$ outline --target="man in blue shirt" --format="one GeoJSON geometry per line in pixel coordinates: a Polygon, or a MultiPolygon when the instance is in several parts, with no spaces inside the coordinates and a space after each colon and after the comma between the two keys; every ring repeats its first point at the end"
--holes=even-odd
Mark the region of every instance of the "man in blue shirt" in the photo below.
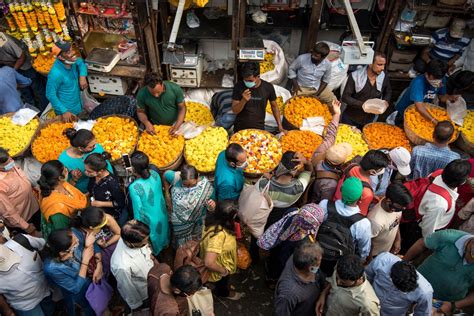
{"type": "Polygon", "coordinates": [[[244,181],[243,171],[248,165],[246,152],[239,144],[233,143],[228,146],[226,150],[221,152],[218,157],[216,164],[215,177],[214,183],[216,196],[217,200],[238,200],[243,187],[244,181]]]}
{"type": "Polygon", "coordinates": [[[393,316],[400,315],[405,315],[410,312],[411,305],[415,305],[413,316],[420,316],[431,315],[432,305],[433,289],[429,282],[421,275],[411,263],[402,260],[398,257],[388,252],[383,252],[376,257],[369,265],[366,269],[367,278],[372,285],[381,305],[381,315],[393,316]]]}
{"type": "Polygon", "coordinates": [[[77,57],[71,47],[70,43],[61,41],[56,44],[60,52],[48,76],[46,91],[46,95],[57,115],[61,115],[62,120],[66,122],[72,121],[75,116],[82,112],[81,89],[87,89],[87,67],[82,58],[77,57]]]}
{"type": "Polygon", "coordinates": [[[15,112],[19,110],[23,105],[19,92],[17,90],[17,86],[24,87],[31,85],[31,79],[27,78],[20,74],[12,68],[8,66],[4,66],[0,68],[0,114],[4,114],[10,112],[15,112]]]}
{"type": "Polygon", "coordinates": [[[293,93],[296,95],[314,95],[324,103],[330,105],[336,98],[332,92],[327,86],[331,76],[331,63],[326,58],[330,51],[329,46],[323,42],[319,42],[314,45],[309,53],[303,54],[297,57],[290,66],[288,77],[292,81],[293,87],[293,93]]]}
{"type": "Polygon", "coordinates": [[[417,109],[424,118],[436,124],[437,120],[428,112],[423,102],[433,103],[436,97],[444,104],[447,100],[453,101],[457,100],[457,96],[452,96],[446,95],[446,86],[447,84],[445,76],[447,69],[445,62],[435,59],[434,59],[429,62],[425,73],[416,77],[404,91],[398,100],[395,107],[398,112],[396,120],[396,124],[402,124],[404,117],[404,113],[407,107],[414,103],[417,109]]]}

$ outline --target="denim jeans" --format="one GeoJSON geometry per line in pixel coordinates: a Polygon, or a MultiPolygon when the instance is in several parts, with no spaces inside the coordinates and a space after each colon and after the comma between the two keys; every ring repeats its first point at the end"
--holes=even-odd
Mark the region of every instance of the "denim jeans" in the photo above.
{"type": "Polygon", "coordinates": [[[52,299],[51,295],[42,300],[36,307],[30,310],[26,311],[15,310],[16,315],[19,316],[52,316],[54,312],[55,308],[55,304],[52,300],[52,299]]]}

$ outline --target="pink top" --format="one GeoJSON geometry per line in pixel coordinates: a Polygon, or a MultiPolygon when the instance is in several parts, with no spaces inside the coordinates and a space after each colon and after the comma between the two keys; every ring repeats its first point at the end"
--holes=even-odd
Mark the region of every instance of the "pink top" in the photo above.
{"type": "Polygon", "coordinates": [[[32,187],[28,179],[22,170],[16,166],[14,168],[6,172],[0,172],[0,218],[4,220],[6,225],[12,227],[17,227],[25,230],[29,225],[27,222],[39,208],[39,204],[33,192],[32,187]]]}

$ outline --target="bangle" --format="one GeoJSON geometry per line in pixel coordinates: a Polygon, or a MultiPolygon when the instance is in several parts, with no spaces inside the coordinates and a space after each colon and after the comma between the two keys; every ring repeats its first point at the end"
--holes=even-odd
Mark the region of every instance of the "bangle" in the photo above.
{"type": "Polygon", "coordinates": [[[87,267],[88,267],[88,264],[82,263],[81,261],[81,265],[83,265],[87,267]]]}

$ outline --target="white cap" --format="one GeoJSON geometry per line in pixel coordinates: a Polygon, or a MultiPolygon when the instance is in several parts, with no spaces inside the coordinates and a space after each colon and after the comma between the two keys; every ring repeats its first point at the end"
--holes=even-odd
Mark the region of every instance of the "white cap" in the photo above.
{"type": "Polygon", "coordinates": [[[411,155],[410,153],[406,148],[402,147],[397,147],[391,150],[390,149],[389,155],[391,160],[395,165],[396,166],[398,171],[404,176],[410,175],[411,171],[410,165],[411,155]]]}

